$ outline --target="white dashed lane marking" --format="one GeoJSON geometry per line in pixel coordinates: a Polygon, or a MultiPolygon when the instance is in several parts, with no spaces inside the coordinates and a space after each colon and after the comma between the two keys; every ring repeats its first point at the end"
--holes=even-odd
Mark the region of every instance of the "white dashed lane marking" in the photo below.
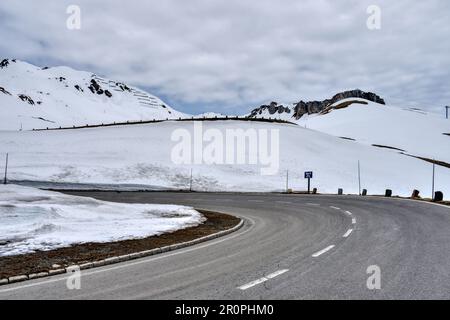
{"type": "Polygon", "coordinates": [[[352,218],[352,224],[356,224],[356,219],[354,218],[352,218]]]}
{"type": "Polygon", "coordinates": [[[242,286],[238,287],[241,290],[246,290],[257,285],[265,282],[276,277],[285,273],[289,271],[288,269],[282,269],[284,270],[279,270],[264,277],[258,279],[254,281],[248,283],[242,286]]]}
{"type": "Polygon", "coordinates": [[[336,210],[340,210],[340,208],[339,207],[331,206],[329,207],[336,210]]]}
{"type": "Polygon", "coordinates": [[[335,247],[335,245],[331,245],[329,246],[324,249],[313,254],[312,257],[316,258],[317,257],[318,257],[323,254],[327,252],[333,248],[335,247]]]}
{"type": "Polygon", "coordinates": [[[352,233],[353,229],[349,229],[343,236],[345,238],[346,238],[352,233]]]}
{"type": "Polygon", "coordinates": [[[347,214],[351,216],[353,214],[349,211],[345,211],[346,213],[347,214]]]}

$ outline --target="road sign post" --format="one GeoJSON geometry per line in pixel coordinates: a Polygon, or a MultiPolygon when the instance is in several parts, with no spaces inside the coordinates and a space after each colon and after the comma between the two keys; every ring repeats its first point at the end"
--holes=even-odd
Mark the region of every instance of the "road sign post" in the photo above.
{"type": "Polygon", "coordinates": [[[307,179],[308,179],[308,195],[310,192],[310,181],[313,177],[313,172],[311,171],[306,171],[304,174],[304,178],[307,179]]]}

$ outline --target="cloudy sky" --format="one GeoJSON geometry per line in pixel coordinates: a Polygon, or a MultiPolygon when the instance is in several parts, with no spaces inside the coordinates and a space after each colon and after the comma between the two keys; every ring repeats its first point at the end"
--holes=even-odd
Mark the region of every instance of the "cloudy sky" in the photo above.
{"type": "Polygon", "coordinates": [[[358,88],[378,93],[390,104],[419,107],[444,114],[443,106],[450,104],[450,0],[435,1],[399,0],[394,1],[358,0],[341,1],[305,0],[154,0],[101,1],[21,0],[0,0],[0,56],[17,58],[42,66],[66,65],[79,69],[90,71],[139,86],[164,99],[178,110],[191,113],[214,111],[226,113],[243,113],[260,104],[270,101],[294,102],[300,100],[325,99],[342,90],[358,88]],[[81,8],[81,30],[70,30],[66,27],[67,7],[73,3],[81,8]],[[370,30],[367,26],[369,5],[377,5],[381,10],[381,30],[370,30]]]}

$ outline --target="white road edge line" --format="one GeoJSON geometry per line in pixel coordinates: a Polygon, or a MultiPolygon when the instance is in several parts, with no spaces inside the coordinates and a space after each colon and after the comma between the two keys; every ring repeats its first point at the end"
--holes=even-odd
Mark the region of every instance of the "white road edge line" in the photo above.
{"type": "Polygon", "coordinates": [[[345,238],[346,238],[352,233],[353,229],[349,229],[343,236],[345,238]]]}
{"type": "Polygon", "coordinates": [[[356,224],[356,219],[354,218],[352,218],[352,224],[356,224]]]}
{"type": "Polygon", "coordinates": [[[289,271],[288,269],[281,269],[283,270],[279,270],[266,276],[253,281],[242,286],[238,287],[238,289],[242,290],[246,290],[257,285],[267,281],[285,273],[289,271]]]}
{"type": "Polygon", "coordinates": [[[349,211],[345,211],[347,214],[351,216],[353,214],[349,211]]]}
{"type": "Polygon", "coordinates": [[[329,246],[324,249],[313,254],[312,257],[316,258],[317,257],[318,257],[323,254],[335,247],[335,245],[331,245],[329,246]]]}
{"type": "Polygon", "coordinates": [[[330,208],[338,210],[340,210],[340,208],[339,207],[331,206],[330,207],[330,208]]]}

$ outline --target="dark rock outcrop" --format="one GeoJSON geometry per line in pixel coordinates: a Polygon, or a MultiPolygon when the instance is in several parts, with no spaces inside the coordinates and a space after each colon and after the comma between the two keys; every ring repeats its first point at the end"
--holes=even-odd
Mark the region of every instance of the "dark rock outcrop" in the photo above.
{"type": "Polygon", "coordinates": [[[126,91],[131,92],[131,90],[126,84],[118,82],[116,82],[116,87],[120,88],[122,91],[126,91]]]}
{"type": "MultiPolygon", "coordinates": [[[[112,93],[108,90],[102,88],[98,82],[94,79],[91,79],[91,82],[89,86],[88,87],[92,93],[95,93],[99,95],[105,94],[108,98],[110,98],[112,97],[112,93]]],[[[79,90],[76,85],[77,90],[79,90]]]]}
{"type": "MultiPolygon", "coordinates": [[[[360,98],[384,105],[386,103],[382,98],[375,94],[370,92],[365,92],[361,90],[357,89],[353,90],[341,92],[335,95],[331,99],[327,99],[322,101],[310,101],[308,102],[300,101],[294,105],[292,118],[299,119],[305,114],[319,113],[331,105],[341,100],[349,98],[360,98]]],[[[291,109],[282,105],[279,105],[275,102],[273,102],[268,105],[263,105],[256,109],[252,110],[249,117],[254,117],[258,115],[261,115],[263,111],[267,110],[271,116],[276,113],[290,113],[291,109]]]]}
{"type": "Polygon", "coordinates": [[[22,101],[27,102],[31,105],[35,105],[35,103],[32,98],[24,94],[19,94],[18,96],[22,101]]]}
{"type": "Polygon", "coordinates": [[[90,92],[95,93],[97,92],[102,89],[101,88],[100,85],[95,81],[97,80],[91,79],[91,83],[89,87],[88,88],[92,91],[90,92]]]}
{"type": "Polygon", "coordinates": [[[6,68],[9,64],[9,59],[3,59],[0,63],[0,69],[6,68]]]}
{"type": "Polygon", "coordinates": [[[355,90],[345,91],[334,95],[331,99],[327,99],[322,101],[315,101],[307,102],[301,101],[296,104],[294,108],[294,117],[297,119],[301,118],[305,114],[309,114],[318,113],[322,111],[329,106],[341,100],[349,98],[360,98],[377,103],[385,105],[385,102],[382,98],[375,94],[370,92],[365,92],[361,90],[357,89],[355,90]]]}
{"type": "Polygon", "coordinates": [[[15,59],[8,59],[4,58],[6,59],[1,60],[0,65],[0,69],[1,69],[5,68],[9,66],[10,62],[16,63],[17,60],[15,59]]]}
{"type": "Polygon", "coordinates": [[[272,115],[276,113],[282,114],[283,113],[289,113],[292,111],[287,107],[282,106],[284,105],[278,105],[278,103],[276,102],[272,102],[268,105],[263,105],[256,109],[252,111],[251,116],[255,116],[258,114],[262,114],[262,112],[266,110],[268,111],[270,115],[272,115]]]}
{"type": "Polygon", "coordinates": [[[0,87],[0,92],[7,95],[11,95],[11,93],[4,88],[2,87],[0,87]]]}

